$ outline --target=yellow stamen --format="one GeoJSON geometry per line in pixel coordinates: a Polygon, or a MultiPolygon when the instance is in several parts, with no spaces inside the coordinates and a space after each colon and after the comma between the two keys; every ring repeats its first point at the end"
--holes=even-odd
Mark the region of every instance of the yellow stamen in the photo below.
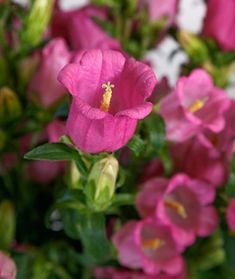
{"type": "Polygon", "coordinates": [[[193,113],[201,109],[205,104],[207,100],[207,98],[203,98],[205,99],[199,99],[194,102],[188,109],[191,113],[193,113]]]}
{"type": "Polygon", "coordinates": [[[165,206],[172,209],[176,210],[176,211],[183,219],[187,218],[187,214],[185,209],[183,205],[179,202],[169,199],[166,199],[164,202],[165,206]]]}
{"type": "Polygon", "coordinates": [[[159,239],[147,239],[149,240],[144,240],[142,241],[142,245],[144,249],[149,249],[156,250],[163,246],[164,245],[164,241],[163,241],[159,239]]]}
{"type": "Polygon", "coordinates": [[[104,90],[102,101],[100,107],[101,110],[105,112],[108,112],[110,106],[112,95],[112,88],[114,88],[114,85],[112,84],[108,81],[107,83],[102,84],[102,87],[104,90]]]}

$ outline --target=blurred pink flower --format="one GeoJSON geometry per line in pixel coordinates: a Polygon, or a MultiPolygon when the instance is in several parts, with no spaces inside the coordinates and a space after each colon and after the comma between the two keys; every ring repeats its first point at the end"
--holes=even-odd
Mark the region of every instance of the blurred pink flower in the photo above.
{"type": "Polygon", "coordinates": [[[181,172],[185,173],[191,177],[197,179],[206,181],[210,183],[215,187],[223,185],[227,180],[229,176],[229,162],[223,154],[218,150],[210,145],[207,138],[203,134],[199,134],[199,135],[187,141],[170,146],[170,153],[173,163],[174,172],[181,172]]]}
{"type": "Polygon", "coordinates": [[[186,279],[186,275],[184,271],[182,274],[181,274],[174,276],[168,275],[163,273],[156,276],[157,275],[151,275],[145,274],[141,272],[135,272],[135,271],[122,268],[123,269],[118,269],[110,267],[98,267],[94,269],[94,273],[93,273],[96,279],[186,279]]]}
{"type": "Polygon", "coordinates": [[[131,58],[125,58],[120,52],[109,50],[94,50],[92,51],[84,51],[80,57],[80,61],[76,63],[69,64],[63,68],[58,77],[59,81],[66,87],[73,97],[73,99],[66,126],[67,133],[71,138],[75,145],[85,152],[96,153],[105,151],[110,152],[117,150],[126,144],[132,136],[136,128],[137,120],[145,117],[151,112],[152,104],[144,100],[150,96],[156,83],[156,79],[152,70],[146,65],[131,58]]]}
{"type": "Polygon", "coordinates": [[[156,21],[162,18],[162,17],[166,17],[167,19],[167,25],[168,25],[172,24],[175,19],[177,11],[178,0],[140,0],[140,7],[143,8],[146,6],[148,10],[150,20],[152,21],[156,21]]]}
{"type": "Polygon", "coordinates": [[[215,133],[217,133],[223,130],[225,125],[225,114],[231,103],[225,91],[214,86],[211,77],[206,71],[198,69],[193,71],[189,77],[181,77],[178,81],[175,91],[170,94],[161,101],[159,113],[164,119],[166,126],[167,140],[182,142],[188,139],[205,129],[207,129],[215,133]]]}
{"type": "Polygon", "coordinates": [[[38,100],[43,107],[47,108],[52,106],[64,96],[67,90],[57,81],[57,76],[59,72],[65,64],[69,63],[71,56],[63,39],[54,39],[44,47],[43,51],[42,49],[40,64],[31,82],[29,88],[29,95],[32,100],[38,100]]]}
{"type": "Polygon", "coordinates": [[[203,144],[210,149],[214,149],[214,153],[220,153],[225,158],[229,161],[231,161],[233,155],[234,149],[235,127],[235,101],[231,99],[231,104],[230,108],[225,114],[225,126],[223,130],[219,133],[216,134],[208,130],[204,131],[203,135],[200,135],[202,145],[203,144]]]}
{"type": "Polygon", "coordinates": [[[103,8],[97,7],[93,5],[89,5],[84,8],[67,12],[57,10],[54,15],[52,22],[51,29],[52,35],[56,37],[61,37],[65,38],[70,46],[75,50],[80,50],[84,49],[88,50],[95,49],[113,49],[120,50],[121,48],[117,40],[111,37],[95,22],[94,18],[107,21],[107,10],[103,8]]]}
{"type": "Polygon", "coordinates": [[[64,135],[65,135],[65,125],[64,121],[62,121],[58,119],[54,119],[51,123],[49,123],[46,129],[49,141],[49,142],[54,143],[59,142],[60,137],[64,135]]]}
{"type": "Polygon", "coordinates": [[[0,252],[0,278],[5,279],[15,279],[16,275],[16,266],[13,260],[2,252],[0,252]]]}
{"type": "Polygon", "coordinates": [[[232,198],[229,203],[226,213],[226,218],[228,226],[230,230],[235,232],[235,198],[232,198]]]}
{"type": "Polygon", "coordinates": [[[158,203],[158,202],[163,196],[169,182],[169,180],[170,179],[158,177],[160,178],[153,178],[149,177],[151,178],[143,184],[140,191],[137,195],[136,200],[136,207],[139,213],[142,218],[153,216],[155,215],[156,207],[158,203]]]}
{"type": "Polygon", "coordinates": [[[156,178],[151,180],[144,185],[142,190],[137,197],[137,208],[142,217],[146,217],[155,215],[157,220],[161,220],[165,224],[172,227],[176,239],[183,246],[192,245],[197,235],[202,236],[207,236],[213,233],[218,223],[218,218],[216,210],[209,204],[215,199],[215,192],[213,187],[204,182],[197,180],[193,180],[182,174],[178,174],[168,181],[166,179],[156,178]]]}
{"type": "Polygon", "coordinates": [[[225,51],[235,51],[235,32],[233,32],[234,27],[235,23],[235,0],[207,0],[207,12],[204,25],[203,34],[206,36],[214,38],[222,49],[225,51]]]}
{"type": "Polygon", "coordinates": [[[176,243],[170,227],[163,224],[155,220],[149,219],[141,221],[128,221],[114,236],[113,241],[119,253],[119,260],[122,265],[131,268],[141,268],[148,274],[155,275],[165,272],[170,275],[177,275],[184,271],[184,262],[180,254],[184,248],[176,243]]]}

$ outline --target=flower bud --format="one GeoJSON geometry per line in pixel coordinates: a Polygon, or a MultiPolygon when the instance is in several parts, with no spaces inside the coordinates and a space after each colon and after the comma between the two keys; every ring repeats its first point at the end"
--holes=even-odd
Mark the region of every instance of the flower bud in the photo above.
{"type": "Polygon", "coordinates": [[[14,237],[15,231],[15,214],[14,209],[10,201],[6,200],[5,200],[0,203],[0,221],[1,219],[0,226],[0,249],[8,249],[10,244],[12,241],[14,237]]]}
{"type": "Polygon", "coordinates": [[[75,189],[78,188],[79,188],[80,184],[79,186],[81,176],[79,171],[75,163],[76,162],[72,162],[70,166],[69,179],[70,183],[69,184],[70,187],[75,189]]]}
{"type": "Polygon", "coordinates": [[[21,38],[23,42],[23,43],[27,43],[33,46],[37,45],[40,41],[43,34],[46,30],[46,29],[51,17],[54,4],[54,0],[35,0],[31,8],[27,18],[25,20],[24,24],[24,28],[22,29],[21,38]]]}
{"type": "Polygon", "coordinates": [[[103,211],[109,207],[113,196],[115,191],[115,187],[119,166],[118,161],[113,156],[109,156],[95,163],[89,175],[86,190],[87,200],[89,207],[95,211],[103,211]]]}
{"type": "Polygon", "coordinates": [[[10,88],[6,87],[2,87],[0,90],[0,124],[3,123],[5,123],[15,119],[20,116],[22,110],[20,102],[17,96],[10,88]]]}
{"type": "Polygon", "coordinates": [[[30,82],[35,71],[38,66],[39,62],[39,58],[37,55],[34,55],[26,57],[25,58],[19,61],[17,70],[19,71],[17,72],[23,85],[25,86],[30,82]]]}
{"type": "Polygon", "coordinates": [[[208,51],[206,46],[202,40],[203,39],[201,39],[195,35],[186,31],[180,31],[178,34],[178,39],[181,45],[189,56],[195,62],[199,63],[204,61],[208,59],[209,57],[208,51]]]}

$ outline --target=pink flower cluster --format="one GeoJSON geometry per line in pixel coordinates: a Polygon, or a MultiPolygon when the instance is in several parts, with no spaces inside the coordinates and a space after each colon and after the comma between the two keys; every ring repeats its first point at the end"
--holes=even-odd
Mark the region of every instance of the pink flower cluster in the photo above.
{"type": "MultiPolygon", "coordinates": [[[[197,237],[203,237],[210,236],[215,230],[219,221],[218,213],[213,205],[217,188],[225,183],[228,178],[230,164],[234,148],[235,126],[234,102],[229,99],[225,91],[214,86],[210,76],[207,72],[199,69],[194,71],[187,77],[181,77],[178,82],[174,91],[161,98],[159,114],[163,117],[166,127],[166,133],[173,165],[173,175],[170,179],[163,177],[164,171],[162,163],[159,159],[155,160],[145,169],[141,179],[143,183],[136,199],[136,208],[142,219],[128,221],[114,235],[113,240],[118,252],[119,261],[123,266],[133,269],[142,269],[147,279],[153,276],[166,276],[166,278],[186,278],[186,269],[182,254],[186,248],[194,244],[197,237]]],[[[227,212],[228,225],[234,230],[234,204],[232,200],[227,212]]]]}
{"type": "Polygon", "coordinates": [[[138,193],[136,201],[136,206],[140,215],[143,219],[139,221],[128,221],[114,236],[113,241],[118,251],[120,263],[125,267],[134,268],[140,268],[147,274],[152,275],[165,274],[166,278],[182,278],[185,273],[185,264],[182,255],[186,248],[194,243],[197,236],[204,237],[213,233],[218,223],[218,217],[215,208],[211,205],[215,196],[215,191],[212,185],[203,181],[192,179],[183,174],[178,174],[169,179],[159,177],[153,178],[142,185],[142,190],[138,193]]]}

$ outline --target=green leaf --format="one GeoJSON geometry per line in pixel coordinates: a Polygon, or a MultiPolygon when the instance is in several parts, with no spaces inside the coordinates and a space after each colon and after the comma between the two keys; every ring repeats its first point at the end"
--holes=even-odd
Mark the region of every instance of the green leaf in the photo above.
{"type": "Polygon", "coordinates": [[[106,262],[112,258],[112,253],[111,246],[106,236],[105,216],[99,213],[92,213],[86,212],[85,214],[80,212],[77,210],[69,210],[60,210],[61,215],[64,226],[65,231],[71,238],[76,239],[81,239],[83,245],[85,257],[90,260],[86,263],[83,264],[88,265],[100,264],[106,262]]]}
{"type": "Polygon", "coordinates": [[[113,207],[117,207],[125,205],[133,205],[135,201],[135,195],[131,194],[126,194],[123,193],[115,195],[113,201],[112,200],[112,205],[113,207]]]}
{"type": "Polygon", "coordinates": [[[87,175],[87,169],[85,164],[83,161],[81,156],[78,151],[74,149],[69,147],[68,145],[61,143],[47,143],[45,144],[37,147],[25,154],[24,158],[30,160],[39,160],[60,161],[67,160],[71,161],[75,161],[76,164],[79,170],[83,175],[87,175]]]}
{"type": "Polygon", "coordinates": [[[135,154],[137,156],[144,150],[145,146],[145,142],[141,139],[139,135],[134,135],[130,141],[129,141],[127,145],[135,154]]]}
{"type": "Polygon", "coordinates": [[[165,125],[163,120],[160,116],[155,113],[152,113],[148,118],[146,122],[149,134],[149,139],[150,143],[156,151],[164,146],[165,142],[165,125]]]}
{"type": "Polygon", "coordinates": [[[235,272],[235,265],[234,267],[235,259],[235,236],[229,235],[230,234],[225,234],[224,237],[224,246],[226,253],[227,262],[231,269],[235,272]]]}
{"type": "Polygon", "coordinates": [[[94,214],[88,213],[85,215],[81,215],[80,224],[80,235],[85,249],[85,253],[86,253],[92,257],[98,262],[96,263],[101,263],[106,261],[110,259],[112,256],[111,246],[108,240],[106,235],[105,216],[101,214],[98,213],[94,214]]]}
{"type": "Polygon", "coordinates": [[[217,230],[211,237],[202,239],[198,239],[197,243],[189,248],[187,252],[186,253],[186,258],[187,258],[192,269],[194,269],[198,271],[203,271],[208,270],[224,263],[225,261],[225,252],[223,248],[223,239],[222,234],[220,230],[217,230]]]}
{"type": "Polygon", "coordinates": [[[62,143],[47,143],[45,144],[37,147],[25,154],[24,158],[26,159],[33,160],[47,160],[51,161],[70,160],[75,160],[77,156],[77,151],[73,149],[62,143]]]}

